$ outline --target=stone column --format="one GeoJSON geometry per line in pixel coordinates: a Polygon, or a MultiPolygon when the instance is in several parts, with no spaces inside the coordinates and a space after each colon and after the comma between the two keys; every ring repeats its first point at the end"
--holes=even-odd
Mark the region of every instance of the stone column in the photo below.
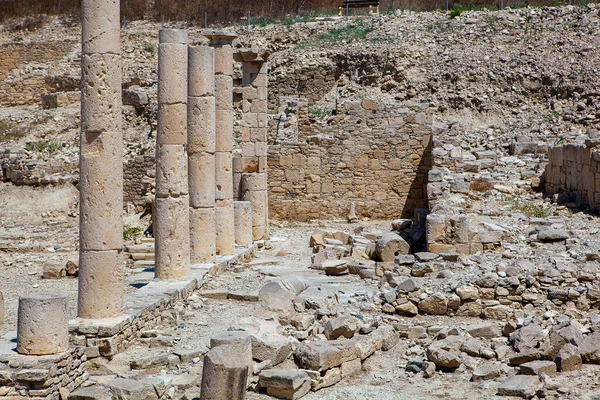
{"type": "Polygon", "coordinates": [[[80,263],[78,301],[78,317],[92,319],[110,318],[121,315],[123,311],[124,291],[123,285],[124,265],[121,259],[123,235],[122,213],[123,207],[123,138],[121,129],[122,83],[120,36],[120,0],[82,0],[81,110],[80,165],[80,230],[79,257],[80,263]]]}
{"type": "Polygon", "coordinates": [[[252,232],[252,205],[250,202],[242,201],[234,201],[235,236],[236,245],[243,247],[249,247],[253,243],[252,232]]]}
{"type": "Polygon", "coordinates": [[[17,351],[19,354],[32,355],[45,355],[61,353],[68,350],[69,346],[68,321],[68,298],[56,296],[43,296],[37,297],[31,296],[19,297],[18,312],[17,335],[17,351]]]}
{"type": "Polygon", "coordinates": [[[236,175],[241,173],[241,200],[252,202],[253,234],[253,240],[268,239],[268,197],[267,174],[267,159],[268,103],[267,99],[268,83],[268,51],[263,49],[244,49],[236,53],[236,60],[242,62],[242,78],[243,92],[242,109],[243,113],[242,122],[242,156],[235,164],[236,175]]]}
{"type": "Polygon", "coordinates": [[[190,257],[188,170],[187,142],[188,42],[187,30],[161,29],[159,33],[158,64],[158,122],[156,152],[156,193],[154,223],[155,249],[155,277],[159,279],[183,279],[188,277],[190,257]]]}
{"type": "Polygon", "coordinates": [[[188,56],[188,159],[190,199],[190,255],[192,264],[207,263],[215,263],[216,255],[215,177],[215,92],[214,49],[207,46],[190,46],[188,56]]]}
{"type": "Polygon", "coordinates": [[[215,126],[216,130],[215,149],[215,158],[216,172],[215,176],[216,216],[216,250],[218,255],[233,255],[235,251],[235,228],[234,223],[232,157],[233,147],[233,55],[232,41],[238,36],[234,34],[221,32],[212,32],[203,34],[210,40],[210,45],[215,49],[215,126]]]}

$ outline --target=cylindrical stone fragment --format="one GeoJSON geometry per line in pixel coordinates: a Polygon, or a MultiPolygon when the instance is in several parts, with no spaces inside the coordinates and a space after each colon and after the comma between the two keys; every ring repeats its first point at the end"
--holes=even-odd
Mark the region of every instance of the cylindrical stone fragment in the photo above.
{"type": "Polygon", "coordinates": [[[86,319],[109,318],[119,316],[123,310],[124,277],[123,262],[120,251],[113,250],[105,251],[80,251],[79,260],[80,267],[79,272],[78,311],[78,317],[86,319]]]}
{"type": "Polygon", "coordinates": [[[184,145],[187,143],[187,127],[188,109],[186,104],[179,103],[175,104],[160,104],[158,109],[157,124],[157,134],[156,136],[157,144],[184,145]]]}
{"type": "Polygon", "coordinates": [[[216,218],[214,206],[207,208],[190,208],[190,256],[192,264],[214,263],[216,255],[216,218]]]}
{"type": "Polygon", "coordinates": [[[158,103],[161,104],[187,103],[187,74],[188,72],[187,59],[188,54],[186,45],[178,43],[159,43],[158,56],[159,63],[158,72],[159,78],[158,99],[158,103]]]}
{"type": "Polygon", "coordinates": [[[159,29],[159,43],[170,43],[187,44],[189,40],[188,38],[188,34],[187,30],[177,29],[159,29]]]}
{"type": "Polygon", "coordinates": [[[190,46],[188,51],[189,57],[188,61],[189,65],[188,84],[188,96],[193,97],[200,97],[210,95],[214,95],[215,91],[215,84],[214,53],[214,49],[207,46],[190,46]]]}
{"type": "Polygon", "coordinates": [[[244,400],[246,389],[247,384],[248,370],[246,354],[241,353],[237,346],[222,345],[211,349],[204,358],[200,397],[201,400],[244,400]]]}
{"type": "Polygon", "coordinates": [[[180,197],[174,197],[156,198],[155,203],[155,212],[156,216],[154,220],[155,252],[155,277],[159,279],[183,279],[187,277],[189,270],[190,255],[189,212],[189,196],[185,195],[180,197]]]}
{"type": "Polygon", "coordinates": [[[194,154],[202,152],[214,153],[216,148],[215,139],[216,141],[215,101],[211,95],[206,97],[189,97],[188,102],[188,150],[189,154],[194,154]]]}
{"type": "Polygon", "coordinates": [[[233,78],[229,75],[215,75],[215,85],[216,89],[215,94],[215,101],[217,110],[231,110],[233,106],[233,78]]]}
{"type": "Polygon", "coordinates": [[[215,196],[217,200],[231,200],[233,197],[233,183],[232,160],[232,152],[217,152],[215,155],[215,164],[216,176],[215,174],[216,191],[215,196]]]}
{"type": "Polygon", "coordinates": [[[215,207],[215,155],[207,153],[200,153],[189,156],[189,170],[190,192],[190,206],[194,208],[215,207]]]}
{"type": "Polygon", "coordinates": [[[83,0],[81,5],[82,21],[82,54],[99,53],[120,53],[120,0],[83,0]]]}
{"type": "Polygon", "coordinates": [[[227,331],[212,337],[210,341],[210,349],[215,348],[221,346],[237,346],[240,353],[245,354],[245,358],[247,359],[247,365],[250,366],[252,365],[252,341],[249,332],[245,331],[227,331]]]}
{"type": "Polygon", "coordinates": [[[234,204],[235,237],[236,246],[247,247],[251,245],[253,241],[252,238],[252,205],[250,202],[240,201],[235,201],[234,204]]]}
{"type": "Polygon", "coordinates": [[[235,232],[234,213],[232,200],[219,200],[215,209],[216,213],[216,249],[218,255],[231,255],[235,254],[235,232]]]}
{"type": "MultiPolygon", "coordinates": [[[[215,73],[223,75],[233,75],[233,49],[231,45],[231,42],[227,44],[225,40],[225,44],[219,45],[215,47],[215,73]]],[[[233,40],[233,36],[231,40],[233,40]]]]}
{"type": "Polygon", "coordinates": [[[81,60],[81,95],[83,100],[81,104],[81,131],[85,133],[90,132],[119,132],[121,125],[121,91],[121,56],[117,54],[83,54],[81,60]]]}
{"type": "Polygon", "coordinates": [[[19,298],[17,332],[17,353],[27,355],[47,355],[60,353],[68,350],[69,344],[68,321],[68,298],[56,296],[24,296],[19,298]]]}
{"type": "Polygon", "coordinates": [[[262,191],[268,189],[267,184],[267,173],[243,173],[242,176],[242,191],[262,191]]]}
{"type": "Polygon", "coordinates": [[[122,248],[122,214],[123,206],[122,183],[123,179],[122,156],[122,138],[120,133],[106,132],[101,134],[91,133],[84,134],[81,138],[80,161],[80,180],[79,184],[80,196],[80,250],[114,250],[122,248]]]}
{"type": "Polygon", "coordinates": [[[156,194],[159,196],[178,196],[188,194],[188,159],[185,145],[162,145],[158,144],[156,147],[156,194]]]}
{"type": "Polygon", "coordinates": [[[242,191],[242,201],[246,201],[251,202],[252,206],[252,210],[253,226],[261,226],[266,225],[267,205],[267,191],[242,191]]]}
{"type": "Polygon", "coordinates": [[[232,152],[234,140],[233,137],[233,124],[234,114],[232,110],[216,110],[215,115],[215,152],[232,152]]]}

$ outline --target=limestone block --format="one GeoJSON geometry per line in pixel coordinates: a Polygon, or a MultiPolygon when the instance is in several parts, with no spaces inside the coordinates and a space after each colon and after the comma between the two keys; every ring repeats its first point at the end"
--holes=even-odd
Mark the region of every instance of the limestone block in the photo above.
{"type": "Polygon", "coordinates": [[[121,249],[123,240],[122,233],[122,221],[123,199],[122,191],[123,171],[121,164],[121,147],[112,145],[113,149],[103,149],[105,144],[109,146],[112,140],[104,140],[99,137],[88,145],[84,143],[88,141],[83,138],[82,151],[80,158],[80,248],[84,250],[114,250],[121,249]]]}
{"type": "Polygon", "coordinates": [[[304,342],[296,346],[295,356],[296,362],[303,368],[316,371],[324,371],[340,365],[343,363],[357,359],[360,355],[356,342],[352,340],[330,340],[326,341],[304,342]]]}
{"type": "Polygon", "coordinates": [[[215,155],[207,153],[200,153],[189,156],[189,178],[190,200],[190,206],[194,208],[211,207],[215,207],[215,155]]]}
{"type": "Polygon", "coordinates": [[[211,263],[215,263],[216,249],[216,224],[215,207],[210,208],[190,208],[190,259],[192,264],[211,263]]]}
{"type": "Polygon", "coordinates": [[[268,105],[267,100],[257,100],[259,99],[252,101],[250,112],[257,113],[267,113],[268,109],[268,105]]]}
{"type": "Polygon", "coordinates": [[[207,46],[190,46],[188,49],[188,96],[200,97],[201,96],[214,95],[215,91],[215,78],[214,55],[214,49],[207,46]]]}
{"type": "Polygon", "coordinates": [[[232,110],[233,102],[233,80],[231,76],[227,75],[215,75],[215,102],[217,110],[232,110]]]}
{"type": "Polygon", "coordinates": [[[268,132],[268,128],[250,128],[250,141],[256,142],[266,143],[267,141],[268,132]]]}
{"type": "Polygon", "coordinates": [[[123,308],[124,289],[123,285],[124,273],[124,266],[120,251],[115,250],[107,251],[88,251],[80,250],[79,259],[80,266],[79,275],[78,304],[78,317],[90,319],[99,318],[111,318],[121,315],[123,308]]]}
{"type": "Polygon", "coordinates": [[[276,398],[293,400],[301,398],[309,392],[311,388],[311,380],[306,372],[295,370],[271,369],[260,372],[259,383],[261,388],[266,388],[267,394],[276,398]]]}
{"type": "Polygon", "coordinates": [[[220,45],[222,46],[215,47],[215,73],[218,75],[233,75],[233,49],[231,45],[220,45]]]}
{"type": "Polygon", "coordinates": [[[215,152],[231,152],[233,149],[233,117],[234,119],[233,111],[229,110],[218,110],[217,108],[215,123],[215,152]]]}
{"type": "Polygon", "coordinates": [[[237,246],[247,247],[252,244],[252,206],[250,202],[239,201],[235,201],[234,204],[235,237],[235,242],[237,246]]]}
{"type": "Polygon", "coordinates": [[[81,132],[116,132],[120,130],[121,124],[122,91],[121,86],[121,56],[116,54],[84,54],[81,58],[81,70],[82,74],[81,83],[82,98],[81,109],[81,132]]]}
{"type": "Polygon", "coordinates": [[[120,0],[108,0],[104,1],[92,0],[83,0],[81,5],[82,9],[82,54],[99,53],[107,53],[120,54],[120,0]]]}
{"type": "Polygon", "coordinates": [[[233,171],[240,173],[247,173],[264,172],[258,170],[258,166],[259,160],[257,157],[233,157],[233,171]]]}
{"type": "Polygon", "coordinates": [[[42,355],[55,354],[66,351],[69,345],[68,322],[68,298],[56,296],[24,296],[19,298],[17,332],[17,352],[21,354],[32,355],[42,355]]]}
{"type": "Polygon", "coordinates": [[[242,191],[264,191],[268,189],[267,182],[267,173],[243,173],[242,176],[242,191]]]}
{"type": "Polygon", "coordinates": [[[186,144],[188,134],[187,129],[188,109],[186,104],[159,104],[157,120],[157,134],[156,138],[157,144],[183,145],[186,144]]]}
{"type": "Polygon", "coordinates": [[[218,255],[233,255],[235,252],[235,237],[234,214],[232,200],[221,200],[217,202],[217,207],[215,208],[216,218],[216,250],[218,255]]]}
{"type": "Polygon", "coordinates": [[[187,103],[187,91],[188,87],[187,78],[188,69],[187,62],[187,46],[183,44],[173,43],[160,43],[158,49],[158,104],[165,104],[187,103]]]}
{"type": "Polygon", "coordinates": [[[189,97],[188,102],[188,150],[190,154],[195,154],[201,152],[215,153],[216,130],[215,111],[215,102],[214,97],[189,97]]]}
{"type": "Polygon", "coordinates": [[[156,198],[155,202],[154,223],[155,249],[155,276],[159,279],[183,279],[187,277],[189,271],[190,253],[189,214],[189,198],[187,195],[176,198],[169,197],[165,198],[156,198]]]}
{"type": "Polygon", "coordinates": [[[215,175],[216,191],[215,195],[217,200],[229,200],[233,198],[233,189],[232,152],[215,152],[215,175]]]}
{"type": "Polygon", "coordinates": [[[185,145],[159,145],[156,146],[156,194],[159,196],[178,196],[188,194],[188,161],[186,147],[185,145]]]}
{"type": "Polygon", "coordinates": [[[243,400],[245,397],[248,373],[247,359],[244,354],[240,352],[237,346],[230,346],[226,345],[216,347],[212,349],[206,354],[204,359],[200,398],[202,400],[243,400]]]}
{"type": "Polygon", "coordinates": [[[242,152],[242,156],[247,157],[254,157],[256,156],[255,149],[255,143],[251,142],[242,142],[241,145],[242,152]]]}

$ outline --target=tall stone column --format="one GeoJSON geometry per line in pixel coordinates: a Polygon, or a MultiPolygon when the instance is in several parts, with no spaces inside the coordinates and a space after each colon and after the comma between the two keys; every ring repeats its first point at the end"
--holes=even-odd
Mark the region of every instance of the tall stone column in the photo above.
{"type": "Polygon", "coordinates": [[[158,66],[158,121],[156,155],[156,191],[154,225],[155,247],[155,277],[159,279],[183,279],[188,277],[190,258],[189,210],[187,140],[188,44],[187,30],[161,29],[159,33],[158,66]]]}
{"type": "Polygon", "coordinates": [[[214,263],[216,256],[215,175],[215,96],[214,49],[207,46],[190,46],[188,56],[188,156],[190,203],[190,255],[192,264],[207,263],[214,263]]]}
{"type": "Polygon", "coordinates": [[[235,236],[233,194],[233,170],[232,166],[233,136],[233,55],[232,41],[238,36],[232,33],[218,32],[211,32],[203,34],[210,40],[210,45],[215,49],[215,126],[216,130],[215,149],[215,159],[216,171],[215,175],[216,219],[216,250],[218,255],[233,255],[235,251],[235,236]]]}
{"type": "Polygon", "coordinates": [[[260,240],[268,238],[268,197],[267,174],[267,160],[268,102],[267,98],[268,86],[268,51],[264,49],[244,49],[236,53],[236,60],[242,61],[242,82],[243,88],[242,113],[242,157],[235,162],[235,174],[241,174],[241,200],[252,202],[252,227],[254,240],[260,240]]]}
{"type": "Polygon", "coordinates": [[[123,282],[124,266],[121,257],[123,234],[122,212],[123,208],[123,138],[121,128],[121,109],[122,105],[121,84],[122,77],[120,39],[120,0],[82,0],[81,110],[80,163],[80,218],[78,302],[78,317],[89,319],[113,318],[123,313],[124,291],[123,282]]]}

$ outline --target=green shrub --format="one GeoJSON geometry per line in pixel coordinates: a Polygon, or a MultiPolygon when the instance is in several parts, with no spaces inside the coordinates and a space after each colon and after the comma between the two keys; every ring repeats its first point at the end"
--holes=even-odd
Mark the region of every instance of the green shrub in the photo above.
{"type": "Polygon", "coordinates": [[[369,33],[373,32],[373,27],[369,24],[358,19],[355,23],[346,25],[345,27],[339,28],[335,28],[314,38],[312,38],[300,43],[299,47],[322,46],[332,45],[343,42],[349,43],[348,42],[365,40],[369,33]]]}
{"type": "Polygon", "coordinates": [[[150,56],[154,56],[156,50],[154,45],[152,44],[146,44],[144,47],[144,51],[148,53],[150,56]]]}
{"type": "Polygon", "coordinates": [[[511,206],[512,210],[517,210],[521,212],[525,215],[529,217],[542,218],[546,218],[552,215],[552,210],[541,205],[536,204],[530,201],[526,201],[518,199],[514,199],[511,206]]]}
{"type": "Polygon", "coordinates": [[[462,6],[459,4],[454,4],[453,8],[450,12],[449,16],[451,17],[449,18],[454,18],[460,16],[464,10],[463,6],[462,6]]]}
{"type": "Polygon", "coordinates": [[[128,225],[124,225],[123,228],[123,239],[126,240],[132,240],[138,237],[142,234],[143,230],[142,228],[135,226],[128,225]]]}
{"type": "Polygon", "coordinates": [[[59,143],[48,141],[40,140],[42,141],[30,142],[26,143],[25,149],[30,152],[34,152],[38,153],[43,152],[52,153],[61,148],[61,144],[59,143]]]}
{"type": "Polygon", "coordinates": [[[323,107],[309,107],[308,112],[309,115],[318,119],[323,119],[327,118],[332,115],[332,111],[323,107]]]}

